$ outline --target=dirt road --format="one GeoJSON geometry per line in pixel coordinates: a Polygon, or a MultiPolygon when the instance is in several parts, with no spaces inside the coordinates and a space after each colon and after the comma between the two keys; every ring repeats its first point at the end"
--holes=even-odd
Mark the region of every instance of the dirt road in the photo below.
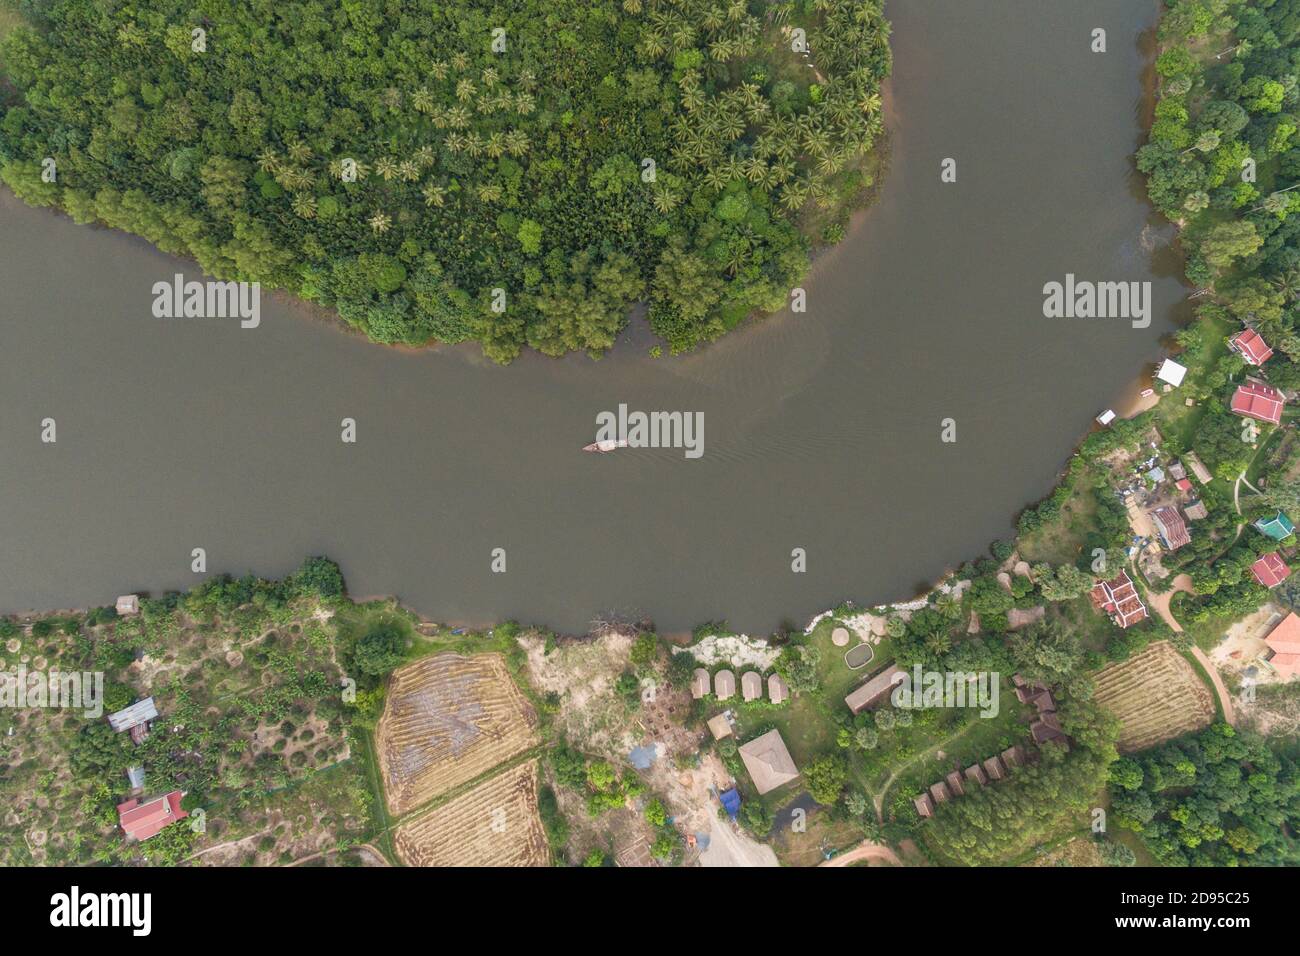
{"type": "Polygon", "coordinates": [[[892,849],[886,846],[865,841],[856,847],[820,864],[825,867],[846,867],[860,861],[867,860],[887,863],[896,866],[901,866],[902,862],[892,849]]]}

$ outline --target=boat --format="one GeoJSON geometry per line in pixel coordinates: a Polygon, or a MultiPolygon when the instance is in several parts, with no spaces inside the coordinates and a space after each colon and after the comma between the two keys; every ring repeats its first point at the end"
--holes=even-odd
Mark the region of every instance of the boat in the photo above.
{"type": "Polygon", "coordinates": [[[605,453],[621,448],[629,447],[627,439],[605,439],[594,442],[583,447],[582,451],[605,453]]]}

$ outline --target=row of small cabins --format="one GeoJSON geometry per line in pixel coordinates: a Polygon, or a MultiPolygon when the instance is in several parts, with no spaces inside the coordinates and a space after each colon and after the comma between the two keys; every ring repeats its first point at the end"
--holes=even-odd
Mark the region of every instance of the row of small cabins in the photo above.
{"type": "MultiPolygon", "coordinates": [[[[737,693],[737,683],[735,675],[730,669],[724,669],[711,676],[706,668],[697,668],[693,673],[691,688],[692,698],[699,700],[711,693],[720,701],[729,699],[737,693]]],[[[763,697],[764,680],[757,671],[748,671],[741,675],[740,686],[742,699],[748,703],[763,697]]],[[[768,698],[772,704],[782,704],[790,698],[790,691],[787,683],[779,674],[773,673],[766,680],[768,698]]]]}
{"type": "MultiPolygon", "coordinates": [[[[1028,758],[1025,751],[1018,745],[1012,745],[997,755],[975,763],[961,771],[954,769],[915,798],[914,805],[920,818],[931,817],[937,804],[965,795],[967,784],[984,786],[1004,779],[1012,769],[1022,767],[1028,758]]],[[[1017,673],[1013,678],[1017,696],[1021,703],[1034,705],[1038,715],[1029,727],[1035,745],[1056,742],[1068,748],[1070,742],[1062,729],[1056,713],[1056,704],[1048,688],[1040,683],[1028,682],[1017,673]]]]}

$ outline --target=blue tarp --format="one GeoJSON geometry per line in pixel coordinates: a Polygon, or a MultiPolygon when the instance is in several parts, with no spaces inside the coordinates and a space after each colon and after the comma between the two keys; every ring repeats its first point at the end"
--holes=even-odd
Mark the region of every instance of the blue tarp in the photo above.
{"type": "Polygon", "coordinates": [[[741,804],[741,800],[737,790],[733,788],[726,791],[720,794],[720,800],[725,810],[733,820],[736,819],[741,804]]]}

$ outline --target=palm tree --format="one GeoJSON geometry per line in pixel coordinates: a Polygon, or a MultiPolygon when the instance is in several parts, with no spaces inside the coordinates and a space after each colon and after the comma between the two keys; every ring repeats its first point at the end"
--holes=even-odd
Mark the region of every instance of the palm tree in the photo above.
{"type": "Polygon", "coordinates": [[[527,115],[533,112],[535,105],[535,99],[531,94],[525,93],[520,93],[515,95],[514,100],[514,107],[516,112],[520,115],[527,115]]]}
{"type": "Polygon", "coordinates": [[[291,204],[294,211],[299,217],[309,220],[314,218],[316,214],[317,202],[314,196],[306,194],[301,194],[294,197],[291,204]]]}
{"type": "Polygon", "coordinates": [[[471,120],[468,110],[461,106],[457,106],[450,108],[447,112],[447,118],[448,124],[451,128],[461,130],[469,127],[471,120]]]}
{"type": "Polygon", "coordinates": [[[726,164],[716,164],[708,167],[703,178],[706,185],[713,189],[722,190],[731,180],[732,176],[726,164]]]}
{"type": "Polygon", "coordinates": [[[288,155],[294,161],[300,163],[304,163],[311,157],[313,152],[310,146],[305,141],[297,140],[288,146],[288,155]]]}
{"type": "Polygon", "coordinates": [[[443,207],[445,203],[446,193],[445,189],[433,183],[428,183],[422,191],[426,206],[433,207],[443,207]]]}
{"type": "Polygon", "coordinates": [[[456,83],[455,97],[462,103],[471,100],[477,92],[477,88],[473,81],[467,78],[463,78],[456,83]]]}
{"type": "Polygon", "coordinates": [[[443,61],[435,61],[430,67],[430,72],[433,77],[440,81],[445,80],[449,72],[447,63],[443,61]]]}
{"type": "Polygon", "coordinates": [[[671,212],[678,204],[680,200],[679,196],[673,191],[659,184],[653,191],[653,203],[657,211],[665,214],[671,212]]]}
{"type": "Polygon", "coordinates": [[[529,137],[525,131],[518,129],[513,129],[507,133],[505,137],[507,150],[513,157],[520,157],[528,153],[531,145],[529,137]]]}
{"type": "Polygon", "coordinates": [[[486,183],[478,186],[476,190],[479,199],[485,203],[489,203],[498,201],[502,198],[503,192],[502,187],[495,183],[486,183]]]}
{"type": "Polygon", "coordinates": [[[504,134],[498,130],[488,135],[485,150],[488,156],[495,159],[503,155],[506,150],[506,146],[504,134]]]}
{"type": "Polygon", "coordinates": [[[482,70],[481,75],[482,81],[486,87],[492,87],[498,82],[499,76],[498,72],[495,68],[489,67],[482,70]]]}
{"type": "Polygon", "coordinates": [[[401,178],[406,181],[414,181],[420,178],[420,167],[414,160],[404,160],[398,167],[401,178]]]}
{"type": "Polygon", "coordinates": [[[418,148],[414,154],[414,158],[421,168],[428,168],[432,166],[436,159],[436,152],[431,145],[425,144],[418,148]]]}
{"type": "Polygon", "coordinates": [[[807,200],[809,191],[805,182],[800,180],[783,185],[779,201],[784,208],[792,212],[797,210],[803,206],[807,200]]]}
{"type": "Polygon", "coordinates": [[[369,218],[368,223],[375,234],[380,235],[389,231],[392,224],[392,218],[388,215],[382,212],[376,212],[369,218]]]}
{"type": "Polygon", "coordinates": [[[476,158],[482,154],[484,149],[484,143],[482,137],[476,132],[471,132],[464,137],[464,149],[469,156],[476,158]]]}
{"type": "Polygon", "coordinates": [[[470,61],[468,55],[461,50],[451,56],[451,66],[457,72],[463,72],[468,68],[470,61]]]}
{"type": "Polygon", "coordinates": [[[399,172],[398,164],[393,158],[385,156],[380,158],[376,161],[375,168],[376,172],[387,182],[392,180],[399,172]]]}
{"type": "Polygon", "coordinates": [[[431,92],[425,87],[421,87],[414,92],[411,98],[412,106],[417,112],[427,114],[432,112],[435,106],[434,98],[431,92]]]}
{"type": "Polygon", "coordinates": [[[280,162],[276,152],[268,147],[262,150],[257,159],[257,163],[262,172],[273,173],[280,167],[280,162]]]}

